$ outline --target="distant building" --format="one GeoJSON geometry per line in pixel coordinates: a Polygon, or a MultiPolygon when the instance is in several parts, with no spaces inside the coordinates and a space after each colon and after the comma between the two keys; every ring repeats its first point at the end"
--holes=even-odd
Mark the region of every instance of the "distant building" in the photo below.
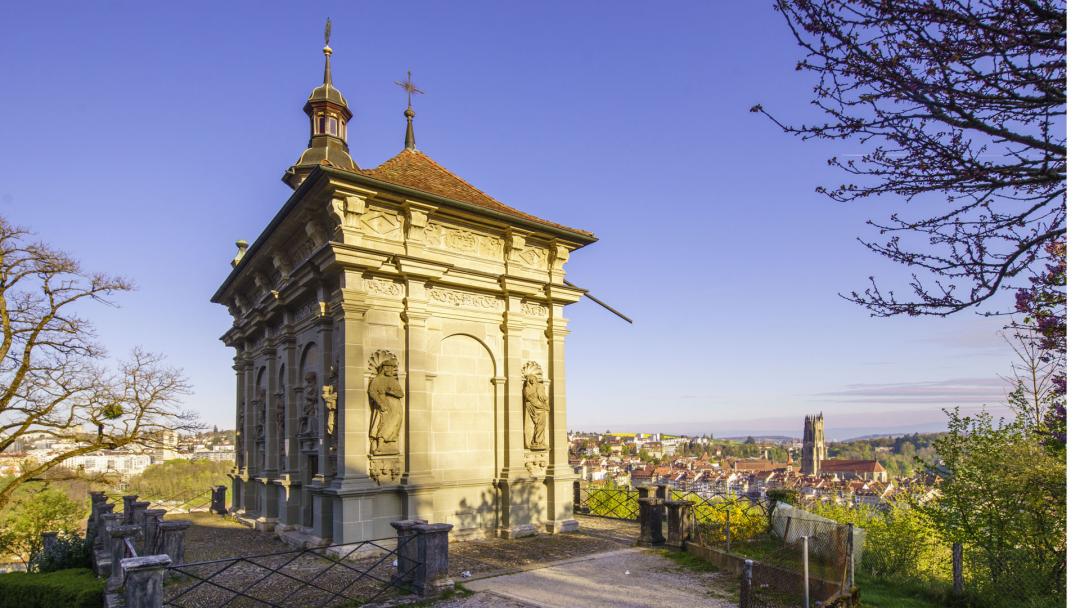
{"type": "Polygon", "coordinates": [[[874,481],[887,482],[888,474],[885,468],[876,460],[825,460],[820,463],[820,476],[834,476],[840,479],[860,479],[866,481],[874,481]]]}
{"type": "Polygon", "coordinates": [[[816,476],[820,474],[821,463],[827,456],[825,445],[823,416],[820,412],[817,416],[810,415],[805,417],[802,450],[802,460],[800,470],[804,475],[816,476]]]}

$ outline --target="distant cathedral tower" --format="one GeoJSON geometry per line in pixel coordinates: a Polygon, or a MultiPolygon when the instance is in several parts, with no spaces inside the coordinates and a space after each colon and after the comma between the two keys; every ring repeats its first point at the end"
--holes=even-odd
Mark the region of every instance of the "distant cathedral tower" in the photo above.
{"type": "Polygon", "coordinates": [[[802,451],[801,474],[819,476],[821,469],[821,463],[826,457],[823,416],[820,412],[817,416],[806,416],[804,420],[804,429],[802,451]]]}

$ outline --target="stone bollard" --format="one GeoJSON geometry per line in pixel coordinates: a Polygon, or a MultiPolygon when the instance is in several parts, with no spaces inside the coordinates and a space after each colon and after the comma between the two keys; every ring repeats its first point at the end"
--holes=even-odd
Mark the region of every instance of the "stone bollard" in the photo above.
{"type": "Polygon", "coordinates": [[[163,519],[167,511],[163,509],[149,509],[143,512],[143,531],[142,535],[143,541],[143,553],[150,554],[154,552],[152,550],[155,545],[157,529],[163,521],[163,519]]]}
{"type": "Polygon", "coordinates": [[[415,592],[423,596],[431,596],[453,587],[453,581],[448,575],[449,562],[448,557],[448,533],[454,526],[450,524],[435,523],[437,524],[418,524],[412,527],[415,534],[417,566],[414,571],[412,587],[415,592]]]}
{"type": "Polygon", "coordinates": [[[667,545],[675,548],[684,549],[691,533],[692,517],[692,502],[685,500],[668,500],[663,502],[667,512],[667,545]]]}
{"type": "Polygon", "coordinates": [[[186,521],[164,521],[158,525],[152,554],[167,554],[175,565],[183,564],[184,540],[184,532],[193,522],[186,521]]]}
{"type": "Polygon", "coordinates": [[[581,481],[576,479],[573,483],[573,512],[577,513],[581,512],[581,481]]]}
{"type": "Polygon", "coordinates": [[[222,485],[211,488],[211,501],[210,512],[220,515],[224,515],[228,512],[225,504],[226,494],[226,487],[222,485]]]}
{"type": "Polygon", "coordinates": [[[662,501],[667,500],[669,486],[666,484],[657,484],[655,492],[655,496],[662,501]]]}
{"type": "Polygon", "coordinates": [[[58,532],[42,532],[42,549],[43,553],[48,553],[58,544],[58,532]]]}
{"type": "Polygon", "coordinates": [[[130,540],[134,542],[135,538],[139,533],[139,529],[136,525],[116,525],[110,529],[111,549],[110,575],[107,584],[108,588],[114,590],[119,589],[123,581],[123,572],[121,566],[122,560],[128,557],[125,540],[130,540]]]}
{"type": "Polygon", "coordinates": [[[163,580],[166,569],[172,562],[167,555],[149,555],[151,556],[127,558],[121,561],[121,566],[124,578],[123,585],[123,596],[126,608],[160,608],[164,603],[163,586],[163,580]]]}
{"type": "Polygon", "coordinates": [[[397,564],[395,573],[392,578],[392,582],[397,585],[411,585],[419,566],[418,555],[418,544],[416,526],[428,523],[427,520],[417,519],[415,520],[404,520],[391,522],[391,526],[397,530],[397,564]]]}
{"type": "Polygon", "coordinates": [[[657,546],[665,543],[662,531],[664,512],[664,504],[656,497],[638,498],[639,510],[640,534],[637,544],[641,546],[657,546]]]}
{"type": "Polygon", "coordinates": [[[137,495],[126,495],[122,497],[124,517],[124,524],[132,524],[132,505],[137,501],[138,497],[137,495]]]}

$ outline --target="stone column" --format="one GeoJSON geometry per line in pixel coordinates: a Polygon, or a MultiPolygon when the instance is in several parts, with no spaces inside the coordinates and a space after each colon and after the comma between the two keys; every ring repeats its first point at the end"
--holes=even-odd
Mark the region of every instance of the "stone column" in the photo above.
{"type": "MultiPolygon", "coordinates": [[[[278,428],[276,412],[281,405],[276,394],[278,383],[278,364],[276,340],[273,344],[268,333],[266,340],[267,345],[262,352],[265,358],[267,367],[266,394],[263,416],[265,433],[264,444],[264,461],[261,465],[265,471],[264,475],[269,478],[276,477],[279,469],[280,459],[280,436],[278,428]]],[[[273,501],[268,496],[264,503],[264,515],[276,517],[276,505],[276,496],[273,501]]],[[[272,488],[268,484],[265,491],[270,492],[272,488]]]]}
{"type": "Polygon", "coordinates": [[[104,492],[90,492],[91,504],[91,510],[87,521],[86,538],[96,540],[98,520],[101,510],[101,505],[107,504],[107,498],[104,492]]]}
{"type": "Polygon", "coordinates": [[[121,585],[123,581],[123,574],[121,566],[121,561],[127,557],[126,541],[134,542],[140,531],[138,526],[125,524],[112,527],[109,532],[111,545],[111,570],[109,579],[106,586],[111,589],[118,589],[121,585]]]}
{"type": "Polygon", "coordinates": [[[664,544],[664,538],[662,532],[664,509],[663,503],[655,497],[638,498],[639,508],[640,535],[637,544],[641,546],[658,546],[664,544]]]}
{"type": "Polygon", "coordinates": [[[375,484],[370,483],[368,463],[369,423],[365,377],[367,365],[367,353],[364,347],[364,340],[366,333],[366,313],[370,307],[361,301],[363,295],[344,289],[341,295],[342,300],[338,317],[338,347],[334,356],[337,366],[337,410],[338,414],[335,430],[337,445],[336,477],[340,480],[339,485],[349,487],[367,487],[375,484]]]}
{"type": "Polygon", "coordinates": [[[167,554],[174,564],[182,564],[184,551],[184,533],[191,525],[191,521],[165,521],[159,525],[152,554],[167,554]]]}
{"type": "Polygon", "coordinates": [[[397,585],[411,585],[416,575],[416,571],[419,567],[418,554],[418,544],[416,526],[429,523],[425,520],[419,519],[390,522],[392,527],[397,531],[397,564],[395,573],[392,580],[397,585]]]}
{"type": "Polygon", "coordinates": [[[126,558],[121,561],[121,567],[124,574],[123,597],[126,608],[160,608],[164,603],[163,586],[163,580],[166,569],[172,562],[167,555],[154,555],[150,556],[126,558]]]}
{"type": "Polygon", "coordinates": [[[692,502],[685,500],[669,500],[664,502],[667,512],[667,545],[684,550],[690,533],[692,512],[692,502]]]}
{"type": "Polygon", "coordinates": [[[160,526],[167,511],[163,509],[154,509],[150,510],[146,510],[143,515],[143,529],[142,533],[143,539],[143,553],[151,553],[155,545],[158,527],[160,526]]]}
{"type": "Polygon", "coordinates": [[[99,518],[97,530],[97,539],[95,544],[96,548],[107,554],[111,549],[111,539],[109,535],[109,529],[115,525],[120,525],[123,518],[123,514],[112,513],[112,510],[115,505],[109,504],[103,506],[103,510],[99,518]]]}
{"type": "Polygon", "coordinates": [[[567,462],[568,452],[566,417],[565,348],[565,336],[569,333],[565,319],[561,318],[561,305],[552,298],[560,288],[549,284],[549,326],[547,331],[549,340],[549,372],[551,377],[549,399],[550,408],[548,424],[549,446],[549,463],[544,483],[548,486],[548,499],[547,512],[549,532],[571,531],[577,529],[577,522],[573,519],[572,506],[572,485],[574,475],[567,462]]]}
{"type": "Polygon", "coordinates": [[[417,550],[416,556],[418,565],[414,571],[413,584],[414,591],[423,596],[431,596],[453,587],[453,581],[448,575],[448,533],[454,526],[450,524],[417,524],[413,528],[416,534],[417,550]]]}
{"type": "Polygon", "coordinates": [[[129,524],[137,526],[142,530],[144,526],[144,520],[146,511],[151,503],[147,501],[137,501],[132,504],[132,515],[129,524]]]}
{"type": "MultiPolygon", "coordinates": [[[[432,482],[433,457],[432,452],[432,381],[436,372],[432,355],[429,351],[429,325],[428,297],[423,277],[406,279],[406,321],[404,325],[406,341],[406,349],[400,362],[405,373],[404,383],[406,391],[404,429],[402,483],[409,485],[432,482]]],[[[417,512],[416,504],[408,504],[406,510],[407,515],[414,516],[417,512]]],[[[415,496],[410,494],[410,502],[415,502],[415,496]]],[[[365,391],[364,404],[369,404],[365,391]]]]}

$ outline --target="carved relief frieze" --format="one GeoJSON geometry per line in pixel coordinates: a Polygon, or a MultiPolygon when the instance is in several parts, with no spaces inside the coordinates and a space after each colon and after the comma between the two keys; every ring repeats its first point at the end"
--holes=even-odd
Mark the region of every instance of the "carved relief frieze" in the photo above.
{"type": "Polygon", "coordinates": [[[308,259],[315,249],[315,243],[310,237],[302,240],[300,244],[294,248],[292,250],[289,256],[291,260],[290,269],[294,269],[308,259]]]}
{"type": "Polygon", "coordinates": [[[400,297],[404,296],[404,286],[399,283],[384,279],[369,278],[363,280],[363,286],[365,291],[371,294],[383,295],[394,297],[400,297]]]}
{"type": "Polygon", "coordinates": [[[450,306],[485,309],[499,312],[503,307],[503,301],[494,296],[441,288],[433,288],[428,291],[429,298],[434,302],[450,306]]]}
{"type": "Polygon", "coordinates": [[[532,478],[540,478],[544,476],[547,465],[547,456],[546,452],[530,451],[525,453],[524,460],[524,466],[532,478]]]}
{"type": "Polygon", "coordinates": [[[517,261],[528,267],[537,269],[546,270],[548,262],[549,251],[543,248],[534,246],[525,246],[522,250],[515,250],[517,261]]]}
{"type": "Polygon", "coordinates": [[[499,237],[431,221],[424,228],[423,238],[426,245],[433,248],[443,249],[489,259],[498,260],[502,258],[503,240],[499,237]]]}
{"type": "Polygon", "coordinates": [[[397,214],[377,209],[369,209],[365,214],[356,214],[355,226],[365,234],[376,237],[390,240],[399,241],[403,238],[402,218],[397,214]]]}
{"type": "Polygon", "coordinates": [[[371,478],[381,485],[395,482],[401,477],[401,463],[398,457],[395,456],[391,457],[372,457],[369,462],[369,474],[371,478]]]}
{"type": "Polygon", "coordinates": [[[522,305],[522,312],[525,316],[542,318],[546,318],[548,315],[548,309],[546,305],[532,302],[524,302],[522,305]]]}

